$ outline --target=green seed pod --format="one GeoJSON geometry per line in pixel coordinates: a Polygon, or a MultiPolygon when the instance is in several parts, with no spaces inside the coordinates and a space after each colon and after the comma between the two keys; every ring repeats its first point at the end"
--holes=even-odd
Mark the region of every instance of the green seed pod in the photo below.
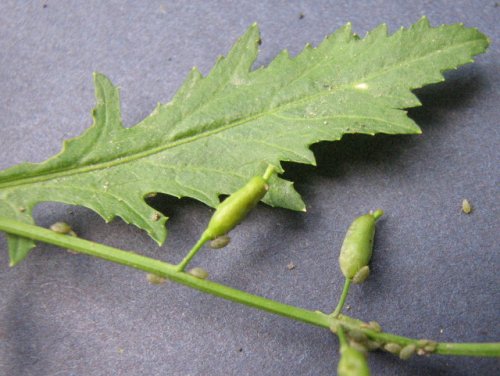
{"type": "Polygon", "coordinates": [[[348,230],[342,246],[339,258],[339,262],[342,272],[346,278],[351,279],[365,266],[367,266],[371,258],[372,253],[373,241],[375,230],[375,223],[378,218],[383,215],[383,211],[379,209],[373,213],[370,213],[359,217],[353,221],[348,230]]]}
{"type": "Polygon", "coordinates": [[[240,223],[265,195],[269,188],[266,179],[260,176],[256,176],[249,180],[247,184],[224,200],[217,208],[210,221],[205,232],[210,239],[214,239],[218,237],[226,234],[240,223]]]}
{"type": "Polygon", "coordinates": [[[152,273],[147,273],[146,277],[149,283],[154,285],[158,285],[163,284],[166,280],[166,279],[162,277],[152,273]]]}
{"type": "Polygon", "coordinates": [[[340,360],[338,364],[337,373],[338,376],[369,376],[370,372],[367,361],[363,353],[351,347],[344,347],[341,351],[341,355],[340,360]]]}
{"type": "Polygon", "coordinates": [[[364,282],[368,277],[370,274],[370,269],[368,265],[366,265],[359,269],[358,271],[354,276],[352,279],[352,282],[356,284],[360,284],[364,282]]]}
{"type": "Polygon", "coordinates": [[[50,227],[51,230],[57,233],[64,234],[68,234],[73,231],[70,225],[64,222],[57,222],[53,224],[50,227]]]}
{"type": "Polygon", "coordinates": [[[416,350],[417,349],[415,344],[409,344],[402,348],[399,354],[400,359],[405,360],[409,359],[409,358],[415,354],[416,350]]]}
{"type": "Polygon", "coordinates": [[[204,279],[208,278],[209,275],[207,271],[204,269],[200,267],[194,267],[188,271],[188,274],[200,279],[204,279]]]}
{"type": "Polygon", "coordinates": [[[384,345],[384,349],[389,352],[398,356],[401,350],[401,346],[399,344],[393,343],[388,343],[384,345]]]}
{"type": "Polygon", "coordinates": [[[223,248],[229,244],[231,239],[230,238],[228,235],[223,235],[217,237],[210,242],[210,247],[213,249],[218,249],[223,248]]]}

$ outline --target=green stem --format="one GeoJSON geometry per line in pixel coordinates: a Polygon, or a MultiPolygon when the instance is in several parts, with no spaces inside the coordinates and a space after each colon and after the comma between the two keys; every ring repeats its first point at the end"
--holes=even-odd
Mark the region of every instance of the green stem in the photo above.
{"type": "Polygon", "coordinates": [[[182,261],[176,266],[176,270],[180,272],[184,271],[186,267],[202,246],[209,240],[209,236],[205,231],[200,238],[190,251],[188,253],[182,261]]]}
{"type": "Polygon", "coordinates": [[[274,174],[276,170],[275,166],[269,164],[263,176],[263,178],[267,181],[268,181],[270,177],[274,174]]]}
{"type": "Polygon", "coordinates": [[[343,347],[347,346],[347,341],[342,325],[338,325],[337,328],[337,333],[336,333],[339,339],[340,345],[342,350],[343,347]]]}
{"type": "Polygon", "coordinates": [[[273,300],[258,296],[220,284],[207,280],[200,279],[178,270],[178,266],[169,263],[143,256],[131,251],[126,251],[86,240],[56,233],[44,228],[5,218],[0,216],[0,230],[13,234],[74,250],[78,252],[151,273],[219,297],[293,319],[326,328],[330,326],[329,320],[324,314],[277,302],[273,300]]]}
{"type": "MultiPolygon", "coordinates": [[[[0,217],[0,230],[12,234],[36,240],[74,250],[78,252],[137,269],[164,277],[176,282],[222,298],[313,325],[326,328],[343,326],[348,329],[356,327],[372,339],[403,344],[416,343],[417,339],[408,338],[385,333],[380,333],[362,327],[362,321],[343,315],[336,318],[322,312],[309,310],[281,303],[207,280],[200,279],[178,270],[178,266],[169,263],[143,256],[133,252],[118,249],[78,238],[56,233],[47,229],[2,217],[0,217]]],[[[446,355],[476,356],[487,357],[500,357],[500,343],[439,343],[435,353],[446,355]]]]}
{"type": "Polygon", "coordinates": [[[332,317],[337,318],[341,312],[346,300],[352,280],[346,277],[342,293],[336,308],[335,309],[331,315],[332,317]]]}

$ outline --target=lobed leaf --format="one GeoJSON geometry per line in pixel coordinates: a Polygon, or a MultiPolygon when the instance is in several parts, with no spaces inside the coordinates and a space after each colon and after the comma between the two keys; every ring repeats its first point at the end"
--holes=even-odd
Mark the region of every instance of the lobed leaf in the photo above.
{"type": "MultiPolygon", "coordinates": [[[[124,128],[121,121],[119,91],[105,76],[95,73],[94,78],[97,105],[93,112],[94,123],[83,135],[65,142],[61,152],[43,163],[24,163],[0,172],[0,215],[31,223],[33,207],[42,201],[54,201],[89,207],[109,222],[116,216],[143,229],[160,244],[166,239],[165,216],[159,216],[144,200],[149,193],[160,192],[179,197],[188,196],[214,207],[219,203],[219,195],[232,193],[252,176],[262,174],[268,163],[279,166],[281,161],[315,164],[315,158],[308,146],[322,140],[338,140],[346,133],[418,134],[420,130],[403,109],[421,105],[411,90],[443,80],[442,72],[470,62],[473,56],[482,53],[488,45],[488,38],[475,29],[467,28],[460,24],[430,27],[427,19],[423,18],[409,29],[402,29],[389,36],[385,25],[381,25],[361,39],[353,34],[350,23],[328,37],[315,49],[308,44],[299,55],[292,59],[285,50],[266,68],[251,70],[258,53],[259,31],[256,23],[238,40],[227,56],[219,59],[210,73],[204,77],[194,68],[171,102],[158,105],[151,115],[132,128],[124,128]]],[[[304,211],[304,204],[291,182],[275,177],[264,200],[268,205],[304,211]]],[[[22,260],[34,245],[31,240],[8,235],[11,266],[22,260]]]]}

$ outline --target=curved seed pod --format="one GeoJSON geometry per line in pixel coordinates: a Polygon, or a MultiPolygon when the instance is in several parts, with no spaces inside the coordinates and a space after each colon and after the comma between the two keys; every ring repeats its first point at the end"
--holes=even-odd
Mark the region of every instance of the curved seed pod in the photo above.
{"type": "Polygon", "coordinates": [[[339,262],[342,272],[346,278],[351,279],[364,267],[368,265],[372,254],[373,240],[375,232],[375,221],[383,215],[383,211],[379,209],[373,213],[370,213],[359,217],[352,222],[346,234],[341,250],[339,258],[339,262]]]}
{"type": "Polygon", "coordinates": [[[188,274],[200,279],[204,279],[208,278],[209,275],[207,271],[204,269],[200,267],[194,267],[188,271],[188,274]]]}
{"type": "Polygon", "coordinates": [[[415,344],[409,344],[402,348],[399,354],[400,359],[405,360],[409,359],[409,358],[415,354],[417,348],[415,344]]]}
{"type": "Polygon", "coordinates": [[[50,226],[50,230],[54,231],[54,232],[62,234],[68,234],[72,232],[74,233],[70,225],[64,222],[56,222],[50,226]]]}
{"type": "Polygon", "coordinates": [[[338,364],[337,373],[338,376],[369,376],[370,372],[367,361],[363,353],[351,347],[346,346],[341,349],[341,355],[340,360],[338,364]]]}
{"type": "Polygon", "coordinates": [[[214,239],[210,241],[210,247],[213,249],[218,249],[223,248],[229,244],[231,239],[230,238],[228,235],[221,235],[223,236],[219,236],[214,239]]]}
{"type": "Polygon", "coordinates": [[[227,198],[218,206],[209,223],[205,232],[210,239],[214,239],[218,237],[226,234],[240,223],[265,195],[269,188],[266,179],[260,176],[256,176],[249,180],[247,184],[232,194],[227,198]]]}
{"type": "Polygon", "coordinates": [[[163,284],[166,280],[166,279],[162,277],[152,273],[147,273],[146,277],[149,283],[154,285],[158,285],[163,284]]]}

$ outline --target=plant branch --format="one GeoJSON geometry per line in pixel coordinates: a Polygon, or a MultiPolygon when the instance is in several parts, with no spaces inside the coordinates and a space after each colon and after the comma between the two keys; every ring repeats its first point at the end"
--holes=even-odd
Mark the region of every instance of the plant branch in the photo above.
{"type": "Polygon", "coordinates": [[[203,232],[202,236],[200,238],[190,251],[188,253],[182,261],[176,266],[176,270],[180,272],[184,271],[186,267],[189,263],[191,260],[201,248],[209,239],[209,237],[206,232],[203,232]]]}
{"type": "MultiPolygon", "coordinates": [[[[417,342],[419,340],[381,332],[377,332],[363,327],[364,322],[341,314],[336,318],[324,313],[285,304],[226,286],[212,281],[199,279],[184,272],[177,270],[178,266],[162,261],[143,256],[131,251],[126,251],[78,238],[56,233],[47,229],[6,218],[0,216],[0,230],[12,234],[74,250],[78,252],[161,276],[173,281],[222,298],[313,325],[326,328],[334,328],[341,325],[347,329],[354,328],[361,330],[371,339],[396,343],[403,345],[417,342]]],[[[435,353],[445,355],[477,356],[486,357],[500,357],[500,343],[439,343],[435,353]]]]}
{"type": "Polygon", "coordinates": [[[347,340],[344,331],[342,327],[342,325],[339,325],[337,329],[337,335],[339,339],[339,341],[341,348],[347,346],[347,340]]]}

